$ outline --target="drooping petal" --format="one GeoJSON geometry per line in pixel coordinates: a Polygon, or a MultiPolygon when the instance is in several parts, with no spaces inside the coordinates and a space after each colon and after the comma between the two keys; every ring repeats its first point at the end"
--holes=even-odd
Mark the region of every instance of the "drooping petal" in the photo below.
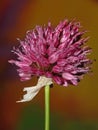
{"type": "Polygon", "coordinates": [[[43,76],[40,76],[39,80],[38,78],[38,82],[36,86],[28,87],[24,88],[23,91],[27,91],[27,93],[22,97],[24,98],[19,101],[16,102],[25,102],[30,101],[37,95],[41,88],[47,85],[49,85],[53,84],[52,79],[51,78],[47,78],[43,76]]]}

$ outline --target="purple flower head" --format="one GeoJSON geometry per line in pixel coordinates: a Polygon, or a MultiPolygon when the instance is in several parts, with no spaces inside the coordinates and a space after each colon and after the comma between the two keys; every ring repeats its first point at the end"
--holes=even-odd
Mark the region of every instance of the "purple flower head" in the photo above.
{"type": "Polygon", "coordinates": [[[22,81],[29,80],[32,76],[36,75],[37,76],[45,76],[45,77],[53,79],[56,83],[60,85],[67,86],[70,84],[77,85],[80,80],[83,76],[85,74],[89,72],[90,71],[90,67],[91,61],[87,56],[90,52],[91,54],[91,49],[87,46],[83,45],[87,42],[88,38],[83,38],[82,35],[86,32],[84,31],[80,31],[80,27],[81,27],[79,22],[64,20],[57,25],[57,27],[52,27],[50,22],[47,26],[37,26],[32,30],[27,32],[26,35],[25,39],[23,41],[19,40],[20,44],[20,45],[17,49],[13,47],[13,51],[17,56],[17,60],[11,60],[8,62],[13,63],[19,68],[17,70],[22,81]]]}

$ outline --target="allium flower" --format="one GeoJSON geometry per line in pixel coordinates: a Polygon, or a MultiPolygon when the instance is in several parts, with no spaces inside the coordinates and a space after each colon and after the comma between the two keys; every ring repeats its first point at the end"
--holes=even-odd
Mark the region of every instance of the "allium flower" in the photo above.
{"type": "Polygon", "coordinates": [[[91,50],[88,46],[84,46],[84,43],[87,42],[88,38],[83,38],[82,35],[87,31],[80,31],[81,26],[79,22],[64,20],[65,21],[59,23],[56,28],[52,27],[50,22],[47,26],[37,26],[32,30],[27,32],[26,35],[25,39],[23,41],[19,40],[20,44],[20,45],[17,49],[13,47],[13,51],[17,56],[17,60],[11,60],[8,62],[13,63],[19,68],[17,70],[22,81],[25,81],[30,79],[35,75],[40,77],[44,77],[45,79],[49,79],[49,83],[51,78],[51,84],[53,79],[56,83],[60,85],[67,86],[70,84],[77,85],[78,83],[85,73],[88,73],[90,69],[89,64],[90,66],[91,61],[87,56],[91,51],[91,50]]]}

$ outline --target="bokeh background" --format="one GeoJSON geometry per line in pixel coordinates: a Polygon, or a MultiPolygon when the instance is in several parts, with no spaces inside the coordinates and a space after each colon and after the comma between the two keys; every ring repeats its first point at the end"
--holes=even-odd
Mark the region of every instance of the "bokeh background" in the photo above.
{"type": "Polygon", "coordinates": [[[29,81],[24,82],[20,82],[18,75],[16,71],[16,67],[9,64],[7,61],[13,57],[11,51],[12,47],[19,45],[18,41],[15,39],[18,38],[23,39],[27,30],[34,28],[35,24],[40,25],[47,24],[48,21],[51,21],[54,26],[59,23],[60,20],[64,20],[66,18],[70,19],[76,18],[77,21],[80,21],[84,28],[88,31],[87,35],[90,36],[89,45],[93,50],[91,57],[92,59],[96,59],[96,62],[94,62],[92,67],[93,73],[85,76],[83,80],[81,81],[77,87],[71,86],[67,88],[62,87],[55,84],[53,88],[51,88],[51,130],[98,130],[98,82],[97,84],[98,78],[98,68],[97,64],[98,58],[98,0],[1,0],[0,3],[0,130],[44,130],[44,89],[42,89],[38,95],[31,102],[25,103],[21,103],[17,104],[16,101],[20,99],[23,94],[22,89],[27,86],[31,86],[37,82],[36,77],[29,81]]]}

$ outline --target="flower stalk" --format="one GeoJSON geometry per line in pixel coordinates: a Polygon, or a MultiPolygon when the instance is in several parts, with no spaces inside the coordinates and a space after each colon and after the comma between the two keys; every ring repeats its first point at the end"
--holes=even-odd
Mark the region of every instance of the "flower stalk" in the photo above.
{"type": "Polygon", "coordinates": [[[45,130],[49,130],[50,118],[50,87],[51,86],[47,85],[45,87],[45,130]]]}

